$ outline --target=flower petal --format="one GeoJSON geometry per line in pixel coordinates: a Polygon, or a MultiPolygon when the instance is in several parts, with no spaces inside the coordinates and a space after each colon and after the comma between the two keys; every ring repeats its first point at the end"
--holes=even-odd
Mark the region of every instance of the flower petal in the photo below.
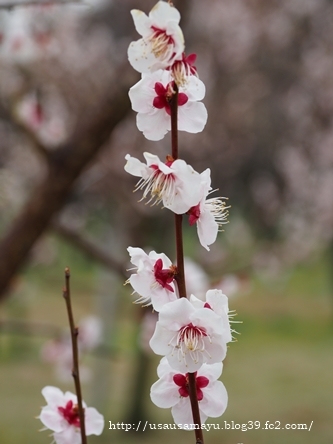
{"type": "Polygon", "coordinates": [[[179,23],[180,19],[180,14],[177,9],[166,2],[160,0],[152,9],[149,14],[149,16],[152,20],[152,23],[159,26],[163,30],[169,22],[174,22],[179,23]]]}
{"type": "Polygon", "coordinates": [[[184,91],[188,97],[190,101],[201,101],[205,97],[206,89],[205,85],[198,77],[191,75],[187,80],[186,86],[184,87],[184,91]]]}
{"type": "Polygon", "coordinates": [[[59,388],[51,386],[47,386],[42,389],[42,394],[50,407],[56,406],[56,407],[60,406],[65,403],[64,396],[64,394],[59,388]]]}
{"type": "Polygon", "coordinates": [[[143,11],[134,9],[130,11],[132,12],[131,13],[136,31],[142,36],[144,37],[150,34],[151,32],[151,21],[149,18],[143,11]]]}
{"type": "MultiPolygon", "coordinates": [[[[175,332],[165,329],[158,321],[153,335],[149,343],[150,346],[154,353],[164,356],[171,352],[173,348],[169,343],[175,334],[175,332]]],[[[175,302],[170,302],[171,305],[175,302]]],[[[165,308],[166,305],[161,309],[165,308]]]]}
{"type": "Polygon", "coordinates": [[[178,393],[178,388],[175,384],[172,379],[172,374],[167,374],[153,384],[151,388],[150,395],[152,402],[156,405],[161,408],[169,408],[175,405],[179,402],[180,398],[179,391],[178,393]]]}
{"type": "Polygon", "coordinates": [[[128,154],[124,157],[127,161],[124,168],[126,172],[137,177],[141,177],[145,178],[150,175],[149,174],[149,169],[145,164],[141,162],[137,159],[128,154]]]}
{"type": "Polygon", "coordinates": [[[179,118],[178,123],[178,129],[182,131],[186,131],[190,133],[197,133],[201,132],[204,128],[206,124],[208,116],[207,111],[205,106],[202,102],[198,102],[188,101],[186,104],[178,108],[178,114],[179,118]]]}
{"type": "Polygon", "coordinates": [[[221,416],[224,412],[227,406],[228,400],[228,395],[224,385],[221,381],[216,381],[204,389],[203,388],[204,394],[203,400],[200,403],[200,410],[206,415],[210,417],[217,417],[221,416]]]}
{"type": "Polygon", "coordinates": [[[216,240],[218,232],[218,225],[214,218],[213,214],[208,211],[204,211],[200,213],[200,217],[197,221],[197,227],[198,237],[201,245],[208,251],[211,249],[207,245],[213,244],[216,240]]]}
{"type": "MultiPolygon", "coordinates": [[[[190,403],[189,397],[185,398],[182,398],[179,403],[174,406],[171,411],[173,418],[176,424],[180,427],[185,430],[193,430],[194,428],[192,413],[190,403]]],[[[201,422],[204,423],[208,417],[204,413],[200,411],[201,422]]],[[[199,406],[200,408],[200,403],[199,406]]]]}
{"type": "Polygon", "coordinates": [[[71,427],[59,433],[54,433],[53,436],[56,443],[57,444],[81,444],[81,435],[79,430],[72,427],[71,427]]]}
{"type": "Polygon", "coordinates": [[[164,109],[160,110],[158,109],[154,109],[148,114],[144,114],[138,113],[136,120],[138,129],[143,132],[143,134],[148,140],[155,141],[161,140],[165,135],[171,128],[171,123],[170,116],[166,113],[164,109]]]}
{"type": "Polygon", "coordinates": [[[43,407],[41,412],[39,418],[44,425],[49,429],[55,432],[60,432],[68,428],[70,426],[69,425],[60,414],[56,408],[48,406],[44,406],[46,407],[43,407]]]}
{"type": "Polygon", "coordinates": [[[85,409],[85,424],[86,434],[89,435],[100,435],[102,432],[104,428],[104,418],[96,409],[92,407],[89,407],[85,409]]]}

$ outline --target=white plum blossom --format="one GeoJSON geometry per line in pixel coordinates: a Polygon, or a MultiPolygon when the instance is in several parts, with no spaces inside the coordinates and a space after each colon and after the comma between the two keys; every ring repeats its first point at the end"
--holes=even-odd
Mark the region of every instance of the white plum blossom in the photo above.
{"type": "Polygon", "coordinates": [[[171,65],[174,60],[181,59],[184,48],[184,39],[182,31],[179,26],[180,16],[179,11],[168,3],[163,1],[159,1],[150,12],[148,16],[140,10],[132,10],[131,12],[137,32],[143,37],[137,41],[131,43],[128,49],[128,57],[130,62],[134,69],[142,73],[152,72],[159,69],[164,69],[171,65]]]}
{"type": "MultiPolygon", "coordinates": [[[[136,121],[138,129],[143,132],[144,136],[149,140],[156,141],[163,139],[166,133],[171,130],[171,115],[170,102],[175,92],[175,84],[171,72],[166,70],[159,70],[151,74],[143,74],[142,79],[129,89],[129,95],[132,105],[132,109],[138,113],[136,121]]],[[[178,130],[185,131],[191,133],[197,133],[203,130],[207,121],[207,111],[205,106],[201,101],[205,95],[205,86],[203,82],[195,76],[191,74],[185,84],[179,86],[178,101],[178,130]]]]}
{"type": "MultiPolygon", "coordinates": [[[[63,393],[59,388],[51,386],[47,386],[43,388],[42,393],[48,405],[43,407],[39,418],[46,428],[54,432],[53,437],[56,444],[81,444],[80,420],[78,411],[77,400],[77,396],[69,392],[63,393]]],[[[94,407],[88,407],[83,403],[85,418],[85,427],[86,435],[100,435],[104,427],[104,418],[94,407]]]]}
{"type": "Polygon", "coordinates": [[[171,67],[169,68],[175,81],[178,86],[185,86],[188,81],[191,75],[197,76],[197,70],[194,64],[196,60],[197,56],[196,54],[191,54],[187,56],[183,52],[181,60],[175,60],[171,67]]]}
{"type": "Polygon", "coordinates": [[[210,249],[208,246],[214,243],[217,237],[218,231],[220,231],[223,224],[227,223],[228,209],[222,197],[208,198],[206,197],[212,192],[210,173],[210,169],[206,169],[201,175],[202,181],[202,190],[201,199],[199,203],[191,208],[188,212],[190,225],[196,224],[199,241],[204,248],[209,251],[210,249]]]}
{"type": "Polygon", "coordinates": [[[208,308],[197,308],[186,298],[180,298],[163,306],[159,313],[159,317],[154,334],[150,341],[150,345],[155,354],[166,356],[171,367],[182,372],[195,372],[205,363],[213,364],[222,361],[226,354],[226,345],[223,335],[223,326],[220,317],[212,310],[208,308]]]}
{"type": "Polygon", "coordinates": [[[125,169],[128,173],[141,178],[137,184],[135,190],[144,190],[142,200],[150,196],[148,203],[152,201],[154,205],[162,201],[164,206],[177,214],[184,214],[194,205],[199,201],[201,193],[201,181],[200,174],[197,172],[183,160],[180,159],[174,160],[169,156],[166,163],[162,162],[158,156],[145,152],[144,156],[146,160],[146,165],[128,154],[124,157],[127,161],[125,169]]]}
{"type": "MultiPolygon", "coordinates": [[[[152,385],[150,395],[153,403],[161,408],[171,408],[171,412],[174,420],[177,425],[186,430],[193,430],[194,426],[190,402],[188,384],[188,373],[182,374],[171,368],[165,356],[161,361],[158,367],[157,372],[160,379],[152,385]]],[[[208,417],[217,417],[222,415],[227,407],[228,397],[226,389],[222,382],[218,380],[222,372],[223,366],[221,362],[214,364],[203,364],[201,368],[196,372],[196,382],[197,398],[199,402],[199,407],[201,422],[204,423],[208,417]]]]}
{"type": "Polygon", "coordinates": [[[159,311],[167,303],[177,299],[174,282],[174,277],[176,269],[168,257],[164,253],[159,254],[152,250],[148,255],[140,248],[128,247],[128,251],[131,257],[131,262],[136,268],[136,273],[131,275],[127,282],[130,283],[135,293],[138,293],[140,297],[136,302],[148,305],[152,304],[154,310],[159,311]]]}
{"type": "Polygon", "coordinates": [[[228,304],[228,299],[226,295],[222,293],[222,291],[218,289],[207,290],[205,301],[203,301],[192,294],[190,300],[193,305],[198,308],[208,308],[214,311],[220,318],[223,331],[223,342],[227,343],[232,341],[232,330],[231,330],[229,317],[233,317],[233,314],[230,314],[228,304]]]}

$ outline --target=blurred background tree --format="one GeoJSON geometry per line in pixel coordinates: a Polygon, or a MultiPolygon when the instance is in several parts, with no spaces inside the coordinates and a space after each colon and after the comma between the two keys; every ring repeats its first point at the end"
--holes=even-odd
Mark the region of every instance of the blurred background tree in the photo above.
{"type": "MultiPolygon", "coordinates": [[[[134,8],[149,11],[156,0],[90,0],[83,3],[8,8],[8,0],[0,13],[0,299],[4,299],[4,321],[17,312],[13,307],[19,291],[22,317],[26,318],[27,293],[20,288],[20,282],[36,282],[36,291],[62,272],[58,265],[72,265],[63,262],[74,258],[81,279],[80,292],[90,288],[84,274],[98,274],[100,296],[95,304],[106,325],[110,308],[106,286],[114,296],[115,323],[125,304],[115,296],[125,292],[117,286],[126,279],[127,246],[152,247],[173,257],[172,216],[165,211],[137,203],[141,196],[132,193],[135,180],[124,172],[124,158],[127,153],[141,158],[143,151],[153,151],[163,158],[169,151],[169,137],[154,146],[138,132],[127,94],[128,90],[139,78],[126,60],[127,44],[136,37],[129,11],[134,8]],[[81,259],[82,253],[105,268],[97,272],[92,263],[81,259]],[[54,235],[75,247],[79,253],[71,253],[54,235]],[[108,283],[105,267],[115,280],[108,283]]],[[[298,265],[315,263],[328,277],[332,269],[331,255],[323,255],[333,246],[333,79],[331,74],[333,66],[333,3],[329,0],[212,0],[208,2],[183,0],[174,4],[181,12],[187,53],[196,52],[198,71],[208,90],[204,101],[210,115],[205,130],[199,135],[180,133],[181,154],[198,172],[211,167],[213,185],[232,204],[230,222],[209,255],[198,245],[195,230],[186,230],[187,252],[207,272],[207,280],[218,283],[225,290],[236,287],[239,294],[252,287],[257,277],[269,280],[266,289],[284,292],[286,283],[298,265]],[[234,287],[227,287],[226,276],[233,279],[234,287]]],[[[315,299],[321,289],[307,281],[312,301],[304,318],[306,322],[317,303],[320,307],[317,321],[321,323],[332,309],[327,296],[331,290],[325,287],[325,300],[315,299]]],[[[257,316],[266,315],[271,303],[276,317],[281,314],[272,299],[263,303],[261,292],[255,286],[255,295],[237,309],[253,320],[250,305],[263,305],[257,316]]],[[[36,317],[52,322],[48,304],[41,311],[35,310],[36,317]]],[[[109,336],[120,330],[110,328],[109,336]]],[[[287,328],[282,321],[281,332],[287,328]]]]}

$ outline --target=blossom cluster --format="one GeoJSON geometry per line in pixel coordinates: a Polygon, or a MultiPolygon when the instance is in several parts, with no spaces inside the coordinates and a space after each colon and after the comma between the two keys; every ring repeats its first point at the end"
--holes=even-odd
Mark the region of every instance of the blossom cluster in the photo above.
{"type": "MultiPolygon", "coordinates": [[[[140,248],[129,247],[128,251],[133,268],[128,282],[137,296],[136,302],[151,306],[159,315],[150,345],[154,353],[163,356],[157,371],[159,379],[151,388],[151,399],[158,407],[169,408],[177,425],[193,424],[190,402],[189,374],[194,375],[197,399],[202,423],[208,418],[222,415],[227,405],[227,392],[222,382],[218,380],[222,372],[222,362],[226,355],[227,345],[232,339],[229,317],[228,299],[219,289],[208,290],[204,301],[192,294],[189,298],[179,292],[177,278],[179,270],[164,253],[146,252],[140,248]]],[[[129,45],[128,57],[132,67],[141,73],[141,80],[129,90],[129,95],[133,110],[137,112],[136,125],[148,140],[159,141],[172,129],[172,112],[171,105],[173,97],[177,96],[177,129],[196,134],[204,129],[207,119],[207,110],[201,101],[205,95],[205,86],[198,76],[195,64],[196,54],[186,55],[183,33],[179,25],[180,14],[170,2],[159,1],[147,15],[141,11],[135,10],[131,11],[136,30],[142,37],[129,45]]],[[[183,160],[168,155],[164,162],[156,155],[144,152],[145,163],[127,154],[125,171],[139,179],[134,191],[142,191],[142,199],[154,206],[160,204],[177,215],[187,216],[190,225],[196,225],[199,240],[202,246],[209,251],[228,215],[225,198],[209,196],[213,192],[209,168],[200,174],[183,160]]]]}

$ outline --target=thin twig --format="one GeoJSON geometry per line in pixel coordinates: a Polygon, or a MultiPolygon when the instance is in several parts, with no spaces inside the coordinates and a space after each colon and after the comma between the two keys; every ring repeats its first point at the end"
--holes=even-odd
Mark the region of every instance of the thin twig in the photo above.
{"type": "Polygon", "coordinates": [[[70,271],[68,267],[65,270],[65,287],[63,291],[63,296],[66,302],[66,306],[67,310],[70,328],[72,344],[73,364],[72,375],[74,379],[75,387],[77,398],[80,423],[81,436],[82,444],[87,444],[87,440],[85,430],[85,417],[82,399],[81,387],[79,373],[78,341],[77,340],[79,332],[77,327],[75,326],[71,303],[70,282],[70,271]]]}

